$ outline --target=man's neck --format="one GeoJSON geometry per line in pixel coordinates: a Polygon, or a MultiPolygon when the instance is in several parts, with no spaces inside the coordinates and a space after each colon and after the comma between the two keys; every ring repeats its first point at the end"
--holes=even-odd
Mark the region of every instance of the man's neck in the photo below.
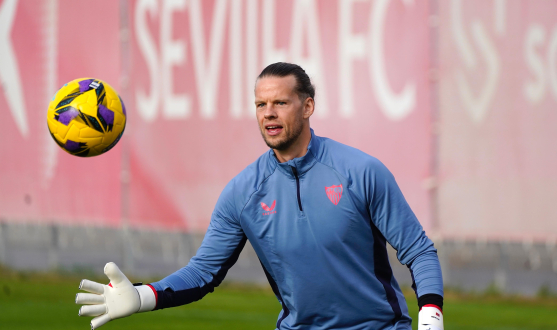
{"type": "Polygon", "coordinates": [[[286,162],[290,160],[304,156],[307,152],[309,144],[311,140],[311,132],[309,128],[303,130],[302,133],[296,141],[286,150],[279,150],[273,149],[274,152],[277,159],[280,163],[286,162]]]}

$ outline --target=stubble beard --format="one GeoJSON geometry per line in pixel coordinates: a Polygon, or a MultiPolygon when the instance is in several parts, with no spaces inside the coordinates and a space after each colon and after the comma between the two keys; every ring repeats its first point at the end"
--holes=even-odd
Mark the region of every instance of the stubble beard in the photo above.
{"type": "Polygon", "coordinates": [[[289,149],[298,139],[302,133],[303,129],[303,122],[304,121],[300,120],[295,122],[295,124],[292,128],[292,130],[284,130],[284,136],[281,138],[267,138],[264,126],[261,130],[261,133],[264,140],[268,147],[275,150],[283,151],[289,149]]]}

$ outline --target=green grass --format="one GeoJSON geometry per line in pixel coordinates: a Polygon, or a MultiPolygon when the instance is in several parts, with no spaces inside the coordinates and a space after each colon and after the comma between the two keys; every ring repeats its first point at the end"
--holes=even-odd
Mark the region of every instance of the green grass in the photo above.
{"type": "MultiPolygon", "coordinates": [[[[273,329],[280,307],[270,289],[256,287],[233,285],[225,285],[198,302],[185,306],[148,313],[138,314],[128,318],[116,320],[102,327],[106,330],[115,329],[185,330],[190,329],[273,329]]],[[[49,274],[25,274],[0,270],[0,328],[13,330],[48,329],[88,329],[89,318],[77,316],[78,306],[73,303],[80,277],[49,274]]],[[[445,328],[449,330],[471,329],[502,330],[557,329],[557,298],[552,296],[533,299],[500,295],[496,293],[468,294],[450,292],[445,295],[445,328]]],[[[407,301],[413,318],[417,315],[416,299],[411,291],[407,291],[407,301]]]]}
{"type": "Polygon", "coordinates": [[[448,329],[460,330],[461,329],[520,330],[533,329],[557,329],[557,299],[554,297],[534,298],[530,298],[515,296],[507,296],[495,293],[496,294],[457,294],[450,291],[446,294],[444,312],[445,324],[448,329]]]}

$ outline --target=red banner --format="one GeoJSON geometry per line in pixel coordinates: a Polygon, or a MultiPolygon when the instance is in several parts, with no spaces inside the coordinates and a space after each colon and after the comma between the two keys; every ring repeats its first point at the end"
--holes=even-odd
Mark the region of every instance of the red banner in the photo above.
{"type": "Polygon", "coordinates": [[[97,158],[85,159],[69,155],[60,149],[49,135],[46,123],[46,111],[49,101],[62,84],[79,77],[97,77],[106,81],[119,90],[120,74],[119,8],[117,2],[108,0],[92,2],[60,1],[21,1],[5,0],[0,2],[0,79],[2,87],[0,91],[0,129],[2,136],[0,140],[0,218],[9,221],[51,222],[115,226],[120,224],[121,212],[120,172],[121,168],[121,149],[117,147],[107,154],[97,158]]]}
{"type": "Polygon", "coordinates": [[[379,158],[393,171],[409,202],[425,226],[430,224],[429,193],[422,184],[431,174],[430,86],[427,79],[430,55],[428,18],[429,8],[426,2],[398,1],[205,1],[193,0],[168,2],[133,1],[128,9],[131,35],[131,63],[127,101],[134,110],[127,135],[130,142],[130,219],[134,225],[163,226],[202,230],[208,225],[211,211],[224,185],[268,148],[260,137],[255,118],[253,91],[256,76],[266,65],[278,61],[297,62],[306,69],[316,85],[316,111],[310,122],[317,134],[351,145],[379,158]]]}
{"type": "Polygon", "coordinates": [[[476,1],[440,1],[440,66],[442,70],[440,85],[440,144],[439,229],[444,237],[499,239],[553,240],[557,239],[557,150],[557,23],[557,3],[536,1],[476,1]]]}
{"type": "Polygon", "coordinates": [[[266,150],[255,121],[253,98],[254,79],[263,67],[275,61],[297,62],[307,69],[317,88],[316,111],[310,122],[316,133],[359,148],[383,161],[393,172],[411,206],[426,229],[447,238],[548,239],[557,237],[557,208],[552,205],[557,196],[556,104],[557,100],[557,6],[554,2],[504,1],[441,1],[437,9],[422,1],[244,0],[109,1],[81,2],[66,0],[0,0],[0,221],[146,227],[199,231],[206,229],[216,199],[227,182],[266,150]],[[120,144],[105,155],[84,160],[61,151],[48,134],[45,115],[50,98],[63,83],[81,77],[95,77],[106,81],[119,91],[128,109],[128,126],[120,144]]]}

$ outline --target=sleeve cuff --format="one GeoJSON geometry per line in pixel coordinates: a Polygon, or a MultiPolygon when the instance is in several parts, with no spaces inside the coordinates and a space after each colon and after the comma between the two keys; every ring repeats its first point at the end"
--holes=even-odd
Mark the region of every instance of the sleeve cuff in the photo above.
{"type": "Polygon", "coordinates": [[[156,297],[156,292],[151,285],[143,285],[135,287],[139,295],[140,299],[140,307],[138,312],[144,312],[151,311],[155,309],[157,300],[156,297]]]}
{"type": "Polygon", "coordinates": [[[427,305],[433,305],[438,308],[441,312],[443,309],[443,298],[441,295],[435,294],[426,294],[419,297],[418,298],[418,302],[419,308],[420,310],[427,305]]]}

